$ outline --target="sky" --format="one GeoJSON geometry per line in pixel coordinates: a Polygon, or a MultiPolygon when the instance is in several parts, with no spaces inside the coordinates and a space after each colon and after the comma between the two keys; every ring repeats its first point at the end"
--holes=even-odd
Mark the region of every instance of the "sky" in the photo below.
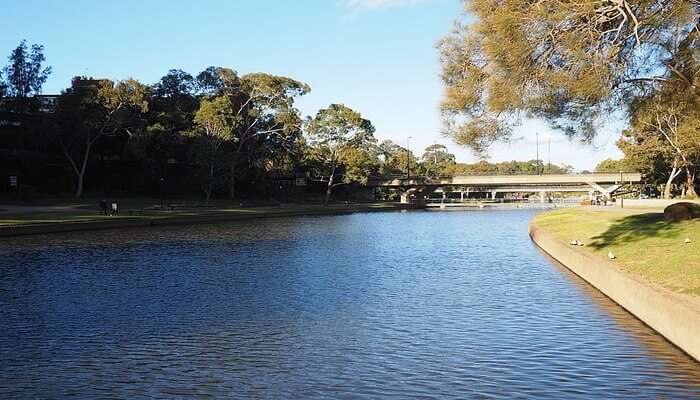
{"type": "MultiPolygon", "coordinates": [[[[154,83],[170,69],[182,69],[194,75],[211,65],[232,68],[240,73],[265,72],[286,76],[309,83],[312,92],[299,99],[297,105],[305,117],[333,103],[342,103],[358,111],[374,123],[378,140],[390,139],[420,155],[426,146],[436,143],[445,144],[460,162],[474,162],[478,159],[466,148],[458,146],[442,135],[439,104],[443,88],[440,79],[439,55],[436,46],[462,12],[461,0],[203,0],[199,1],[155,0],[85,1],[45,0],[41,1],[5,0],[0,28],[0,57],[9,53],[22,39],[44,45],[46,58],[53,71],[43,90],[45,94],[58,93],[70,84],[71,77],[78,75],[115,79],[135,78],[145,83],[154,83]]],[[[516,130],[513,143],[494,146],[489,154],[490,161],[535,159],[538,141],[540,159],[557,164],[569,164],[579,170],[592,169],[600,160],[622,156],[614,145],[623,124],[611,122],[591,146],[570,141],[538,120],[527,120],[516,130]]]]}

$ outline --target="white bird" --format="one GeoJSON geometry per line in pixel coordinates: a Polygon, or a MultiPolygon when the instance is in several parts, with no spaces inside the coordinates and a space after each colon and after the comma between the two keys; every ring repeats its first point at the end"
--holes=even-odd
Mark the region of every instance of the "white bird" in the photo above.
{"type": "Polygon", "coordinates": [[[571,245],[575,246],[578,245],[579,242],[576,240],[571,240],[570,242],[570,246],[571,245]]]}
{"type": "Polygon", "coordinates": [[[611,259],[615,259],[616,257],[612,251],[609,251],[608,254],[608,258],[611,259]]]}
{"type": "Polygon", "coordinates": [[[686,238],[684,241],[684,243],[689,244],[691,243],[691,239],[690,238],[686,238]]]}

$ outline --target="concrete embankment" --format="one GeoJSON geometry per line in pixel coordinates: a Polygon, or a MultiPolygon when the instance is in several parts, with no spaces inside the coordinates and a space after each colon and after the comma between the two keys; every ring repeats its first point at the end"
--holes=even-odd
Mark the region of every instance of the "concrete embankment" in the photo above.
{"type": "Polygon", "coordinates": [[[0,237],[8,237],[39,234],[102,230],[139,227],[220,223],[255,219],[300,216],[335,215],[349,214],[359,212],[397,211],[411,208],[407,205],[401,204],[387,204],[380,207],[360,204],[342,207],[291,209],[287,210],[283,209],[266,211],[257,211],[251,208],[250,213],[212,212],[187,215],[176,215],[129,217],[114,219],[101,219],[71,222],[56,222],[9,225],[0,227],[0,237]]]}
{"type": "Polygon", "coordinates": [[[695,300],[651,284],[633,275],[621,270],[611,262],[560,240],[531,222],[529,226],[530,237],[538,246],[552,257],[638,318],[695,359],[700,361],[700,308],[695,300]]]}

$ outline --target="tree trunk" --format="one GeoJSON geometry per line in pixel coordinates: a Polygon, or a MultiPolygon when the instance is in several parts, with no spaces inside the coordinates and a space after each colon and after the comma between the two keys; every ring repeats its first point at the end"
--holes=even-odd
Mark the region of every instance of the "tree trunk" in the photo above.
{"type": "Polygon", "coordinates": [[[329,204],[330,199],[332,192],[334,176],[333,172],[329,178],[329,179],[326,191],[325,199],[323,205],[326,206],[329,204]]]}
{"type": "Polygon", "coordinates": [[[671,187],[675,172],[675,168],[669,176],[669,177],[664,187],[663,198],[668,200],[671,196],[671,187]]]}
{"type": "Polygon", "coordinates": [[[86,147],[82,164],[80,169],[77,173],[77,183],[76,187],[75,198],[79,198],[82,196],[84,185],[84,179],[90,152],[92,143],[88,141],[86,147]]]}
{"type": "Polygon", "coordinates": [[[675,161],[672,170],[666,183],[664,189],[663,198],[666,199],[670,199],[671,195],[671,191],[672,183],[673,181],[680,172],[680,168],[677,168],[675,161]]]}
{"type": "Polygon", "coordinates": [[[687,196],[692,198],[697,197],[697,193],[695,190],[695,176],[696,172],[694,168],[690,167],[686,167],[686,175],[687,181],[686,179],[687,189],[686,194],[687,196]]]}
{"type": "Polygon", "coordinates": [[[328,182],[325,199],[323,205],[327,206],[330,200],[331,195],[334,182],[334,176],[336,168],[336,164],[333,160],[331,171],[328,182]]]}
{"type": "Polygon", "coordinates": [[[77,199],[81,198],[83,190],[84,180],[84,175],[85,174],[81,173],[77,175],[77,183],[76,187],[75,198],[77,199]]]}
{"type": "Polygon", "coordinates": [[[206,192],[205,191],[206,196],[205,205],[208,207],[210,203],[210,200],[213,189],[214,169],[214,167],[212,163],[209,167],[209,173],[206,192]]]}
{"type": "Polygon", "coordinates": [[[235,199],[236,194],[235,187],[235,178],[236,162],[235,160],[231,162],[230,167],[230,178],[229,195],[231,199],[235,199]]]}

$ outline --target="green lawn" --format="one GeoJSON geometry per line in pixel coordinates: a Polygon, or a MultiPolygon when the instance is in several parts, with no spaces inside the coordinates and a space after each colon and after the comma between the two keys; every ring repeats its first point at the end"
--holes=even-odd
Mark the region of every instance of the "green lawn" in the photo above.
{"type": "MultiPolygon", "coordinates": [[[[394,209],[397,205],[390,203],[331,204],[327,208],[317,204],[287,204],[276,206],[248,206],[222,201],[213,203],[211,207],[202,207],[194,204],[180,203],[172,210],[160,210],[149,208],[154,205],[152,201],[138,199],[119,201],[120,215],[116,216],[105,216],[99,213],[97,206],[88,202],[60,203],[61,206],[69,206],[73,208],[60,211],[0,212],[0,228],[12,226],[48,223],[58,223],[109,220],[120,219],[160,219],[165,218],[215,215],[248,215],[253,214],[300,213],[327,210],[350,211],[356,209],[394,209]]],[[[45,204],[44,205],[54,206],[59,204],[45,204]]]]}
{"type": "Polygon", "coordinates": [[[625,210],[600,210],[580,208],[551,211],[539,215],[534,219],[537,225],[564,241],[578,240],[584,243],[584,249],[607,259],[608,252],[612,251],[617,258],[612,261],[624,270],[634,273],[646,280],[677,292],[700,295],[700,219],[674,223],[664,221],[662,213],[625,210]],[[690,238],[692,243],[688,244],[684,243],[685,238],[690,238]]]}

